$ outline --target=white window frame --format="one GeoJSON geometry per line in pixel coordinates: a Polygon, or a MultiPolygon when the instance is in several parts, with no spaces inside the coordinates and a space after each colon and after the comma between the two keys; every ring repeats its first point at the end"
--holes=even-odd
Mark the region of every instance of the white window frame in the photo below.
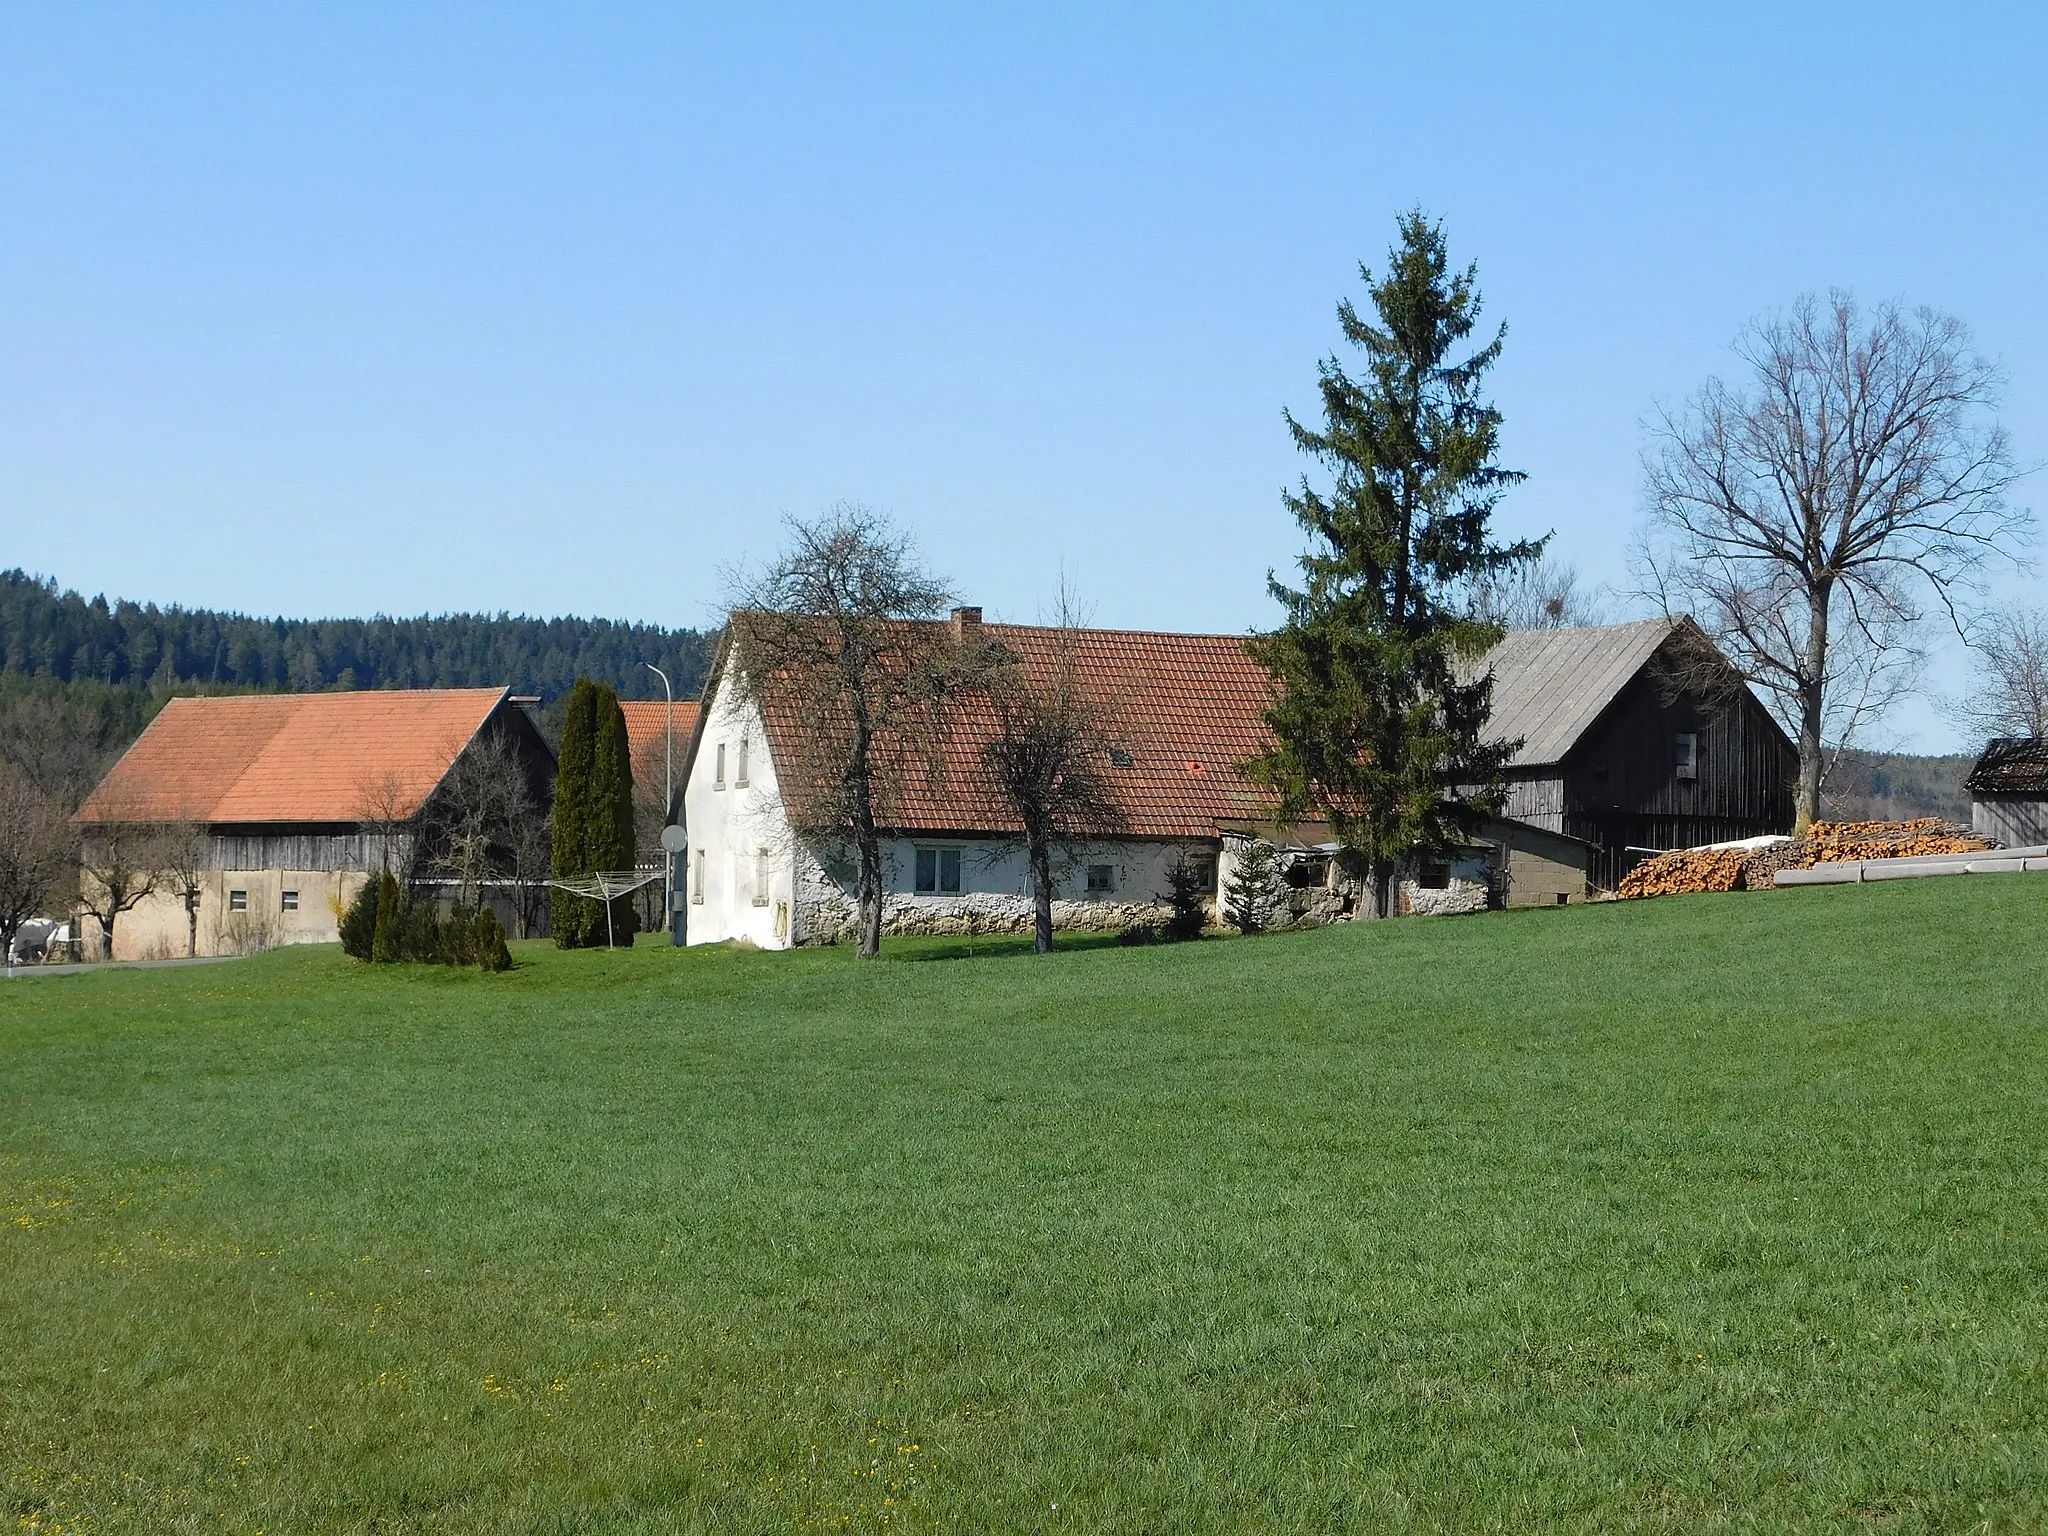
{"type": "Polygon", "coordinates": [[[707,852],[701,847],[695,850],[694,877],[690,882],[690,900],[692,904],[701,905],[705,900],[704,888],[706,883],[707,852]]]}
{"type": "Polygon", "coordinates": [[[1116,866],[1112,861],[1086,864],[1083,879],[1085,895],[1091,897],[1113,895],[1117,887],[1116,866]],[[1098,885],[1095,880],[1098,871],[1104,875],[1103,883],[1098,885]]]}
{"type": "Polygon", "coordinates": [[[959,845],[919,845],[915,850],[913,862],[913,893],[923,895],[951,896],[965,894],[965,870],[964,851],[959,845]],[[925,884],[925,865],[930,860],[932,873],[930,885],[925,884]],[[946,882],[947,864],[951,863],[952,887],[948,890],[946,882]]]}
{"type": "Polygon", "coordinates": [[[239,911],[244,912],[248,911],[248,890],[244,889],[231,889],[228,894],[228,910],[232,912],[239,911]]]}
{"type": "Polygon", "coordinates": [[[286,889],[280,891],[280,911],[285,912],[295,912],[299,910],[299,900],[300,892],[296,889],[286,889]]]}
{"type": "Polygon", "coordinates": [[[739,737],[734,788],[748,787],[750,783],[750,736],[744,733],[739,737]]]}
{"type": "Polygon", "coordinates": [[[721,741],[716,744],[715,755],[715,767],[713,789],[721,791],[726,788],[726,743],[721,741]]]}
{"type": "Polygon", "coordinates": [[[755,886],[752,902],[755,907],[767,907],[770,903],[771,861],[771,850],[766,847],[758,847],[755,854],[755,886]]]}

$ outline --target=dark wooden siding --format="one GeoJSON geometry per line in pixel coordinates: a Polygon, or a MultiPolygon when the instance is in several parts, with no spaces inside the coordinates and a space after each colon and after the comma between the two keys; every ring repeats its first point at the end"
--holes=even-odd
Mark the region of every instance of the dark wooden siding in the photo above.
{"type": "Polygon", "coordinates": [[[1599,877],[1611,882],[1627,864],[1626,848],[1671,848],[1791,830],[1797,752],[1746,688],[1739,691],[1682,685],[1653,665],[1637,677],[1571,752],[1564,765],[1565,830],[1602,846],[1599,877]],[[1697,777],[1682,778],[1677,774],[1676,743],[1681,732],[1697,737],[1697,777]]]}

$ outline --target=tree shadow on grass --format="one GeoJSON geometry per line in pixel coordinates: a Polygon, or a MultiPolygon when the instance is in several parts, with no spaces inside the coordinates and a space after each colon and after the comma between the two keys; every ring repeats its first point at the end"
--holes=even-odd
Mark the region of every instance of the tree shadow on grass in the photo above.
{"type": "MultiPolygon", "coordinates": [[[[1032,957],[1036,953],[1031,934],[995,934],[885,940],[883,957],[894,961],[913,962],[1032,957]]],[[[1055,954],[1117,947],[1118,932],[1112,931],[1066,932],[1055,935],[1055,954]]]]}

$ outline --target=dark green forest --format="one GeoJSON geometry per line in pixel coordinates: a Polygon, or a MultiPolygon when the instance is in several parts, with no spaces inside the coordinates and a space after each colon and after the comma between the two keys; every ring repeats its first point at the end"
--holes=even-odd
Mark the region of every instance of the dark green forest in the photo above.
{"type": "Polygon", "coordinates": [[[166,693],[183,685],[268,691],[367,688],[510,686],[555,701],[582,675],[610,684],[623,698],[660,697],[660,683],[642,662],[667,669],[680,696],[696,696],[708,665],[711,637],[697,631],[599,619],[463,614],[434,616],[319,619],[255,618],[239,614],[84,597],[17,569],[0,573],[0,670],[70,682],[88,680],[166,693]]]}

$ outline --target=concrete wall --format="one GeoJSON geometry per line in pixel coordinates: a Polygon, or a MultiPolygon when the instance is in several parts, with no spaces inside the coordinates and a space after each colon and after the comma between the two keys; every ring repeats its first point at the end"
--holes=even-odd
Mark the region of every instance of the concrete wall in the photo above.
{"type": "MultiPolygon", "coordinates": [[[[367,877],[360,872],[264,869],[208,872],[201,890],[197,930],[197,952],[203,956],[247,953],[286,944],[338,942],[338,915],[367,877]],[[297,910],[286,911],[282,902],[286,891],[296,892],[297,910]],[[234,910],[232,893],[244,892],[246,908],[234,910]]],[[[180,894],[158,891],[116,920],[114,960],[134,960],[183,957],[188,948],[188,916],[180,894]]],[[[105,954],[98,923],[87,917],[83,925],[88,954],[105,954]]]]}
{"type": "Polygon", "coordinates": [[[1509,907],[1548,906],[1582,903],[1588,897],[1591,847],[1574,839],[1553,834],[1541,828],[1507,822],[1490,824],[1481,835],[1500,844],[1505,867],[1505,905],[1509,907]]]}

